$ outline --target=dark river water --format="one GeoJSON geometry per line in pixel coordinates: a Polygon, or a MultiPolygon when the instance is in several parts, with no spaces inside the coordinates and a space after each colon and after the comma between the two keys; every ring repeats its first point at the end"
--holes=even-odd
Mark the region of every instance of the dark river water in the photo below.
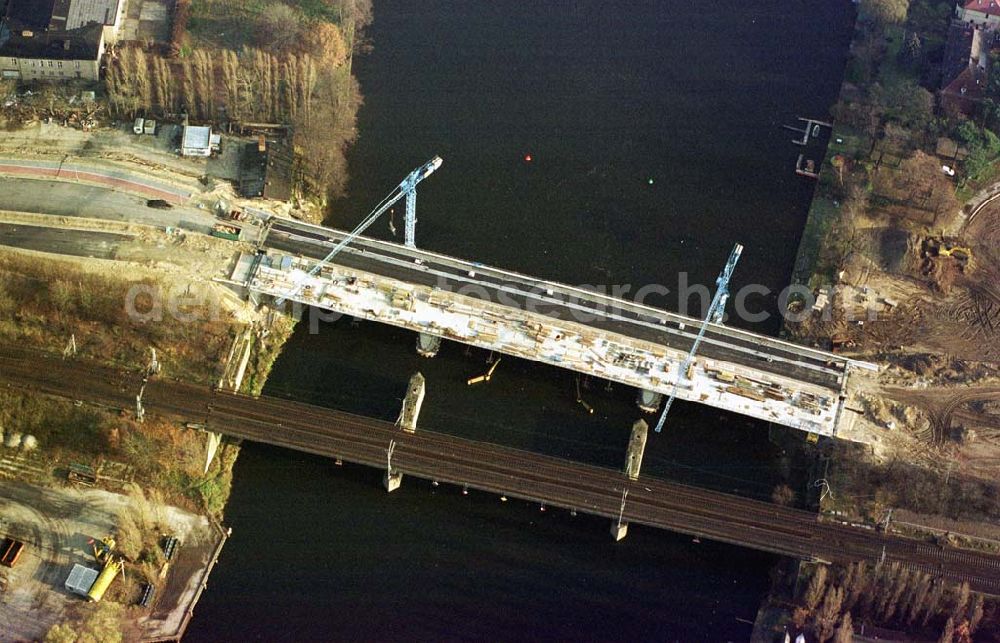
{"type": "MultiPolygon", "coordinates": [[[[573,284],[675,284],[683,271],[691,283],[712,284],[735,241],[746,247],[731,285],[758,283],[776,291],[787,284],[813,185],[792,173],[798,149],[780,126],[802,116],[825,117],[840,84],[854,10],[848,0],[724,0],[700,6],[687,1],[587,0],[376,0],[371,53],[354,61],[366,102],[359,116],[360,139],[350,155],[350,197],[333,204],[329,224],[350,229],[410,170],[439,153],[445,164],[419,187],[417,241],[422,247],[573,284]]],[[[225,519],[234,531],[196,612],[187,640],[658,640],[703,641],[746,640],[775,557],[635,526],[623,542],[612,543],[606,521],[498,498],[407,478],[391,497],[382,490],[379,472],[257,445],[244,445],[225,519]]],[[[432,361],[417,357],[412,333],[347,320],[300,326],[276,365],[266,392],[394,420],[410,374],[419,369],[428,379],[422,426],[611,467],[621,467],[630,425],[638,415],[633,390],[586,379],[578,384],[593,414],[576,403],[577,378],[568,372],[505,358],[488,384],[470,387],[464,381],[488,368],[488,354],[447,343],[432,361]]],[[[783,481],[804,492],[810,462],[782,455],[783,430],[705,407],[677,404],[663,434],[651,435],[642,472],[761,498],[783,481]]],[[[732,320],[772,334],[780,326],[775,318],[754,325],[732,320]]],[[[757,299],[757,309],[776,311],[775,296],[757,299]]],[[[387,221],[372,227],[373,235],[390,238],[387,221]]],[[[676,310],[682,303],[668,298],[653,303],[676,310]]],[[[401,203],[394,220],[402,231],[401,203]]]]}

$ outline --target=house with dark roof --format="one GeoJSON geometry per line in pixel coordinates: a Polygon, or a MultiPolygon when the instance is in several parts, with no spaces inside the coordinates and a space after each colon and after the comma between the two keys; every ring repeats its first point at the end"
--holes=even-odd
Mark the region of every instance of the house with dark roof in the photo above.
{"type": "Polygon", "coordinates": [[[103,27],[97,23],[69,31],[44,31],[36,32],[26,28],[13,32],[6,23],[0,23],[0,76],[6,79],[53,81],[75,79],[98,81],[100,72],[100,64],[105,48],[103,27]]]}
{"type": "Polygon", "coordinates": [[[967,114],[971,114],[984,97],[989,69],[988,41],[992,38],[992,32],[983,27],[955,20],[950,27],[942,65],[942,84],[939,94],[942,107],[967,114]]]}
{"type": "Polygon", "coordinates": [[[101,62],[107,42],[113,41],[123,20],[125,0],[9,0],[0,25],[0,76],[11,79],[54,81],[76,79],[99,80],[101,62]]]}
{"type": "Polygon", "coordinates": [[[1000,26],[1000,0],[961,0],[956,8],[956,15],[958,19],[968,24],[989,29],[995,29],[1000,26]]]}

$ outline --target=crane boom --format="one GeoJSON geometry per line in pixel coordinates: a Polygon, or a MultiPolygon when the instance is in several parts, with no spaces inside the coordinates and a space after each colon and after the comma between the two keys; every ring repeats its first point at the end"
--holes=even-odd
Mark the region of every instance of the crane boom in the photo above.
{"type": "Polygon", "coordinates": [[[655,428],[655,432],[661,432],[667,415],[675,399],[681,379],[687,377],[687,372],[692,363],[698,348],[706,333],[709,324],[721,322],[729,295],[728,284],[743,250],[743,246],[736,243],[725,266],[717,279],[717,289],[705,318],[686,358],[677,376],[670,396],[665,404],[664,408],[655,428]]]}
{"type": "Polygon", "coordinates": [[[443,161],[439,155],[409,173],[398,186],[391,191],[369,215],[338,243],[334,247],[327,256],[309,270],[306,276],[298,280],[290,294],[275,301],[280,306],[286,300],[295,296],[300,290],[302,280],[314,276],[348,245],[358,237],[387,210],[406,195],[407,201],[405,240],[407,247],[415,247],[415,189],[417,184],[432,173],[442,165],[443,161]]]}

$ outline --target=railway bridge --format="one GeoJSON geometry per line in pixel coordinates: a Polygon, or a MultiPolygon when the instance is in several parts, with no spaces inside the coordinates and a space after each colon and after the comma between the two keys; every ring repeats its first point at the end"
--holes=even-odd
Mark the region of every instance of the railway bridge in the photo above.
{"type": "Polygon", "coordinates": [[[146,381],[143,373],[104,366],[82,359],[64,360],[60,357],[12,347],[0,347],[0,385],[126,410],[134,408],[137,392],[144,389],[143,404],[147,413],[203,426],[236,438],[260,442],[365,465],[391,469],[387,473],[424,478],[609,518],[613,525],[640,524],[793,557],[846,563],[863,560],[874,564],[897,561],[909,567],[957,582],[968,582],[974,590],[1000,595],[1000,555],[948,548],[846,524],[822,520],[813,513],[640,475],[566,460],[418,428],[412,433],[393,423],[283,399],[245,396],[158,377],[146,381]]]}

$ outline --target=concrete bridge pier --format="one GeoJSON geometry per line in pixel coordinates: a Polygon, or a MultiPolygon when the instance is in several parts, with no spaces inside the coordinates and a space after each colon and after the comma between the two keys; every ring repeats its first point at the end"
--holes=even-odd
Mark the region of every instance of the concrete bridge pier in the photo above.
{"type": "Polygon", "coordinates": [[[387,492],[391,493],[401,487],[402,479],[402,473],[393,470],[392,463],[392,458],[396,444],[396,440],[391,440],[387,449],[387,467],[385,475],[383,478],[383,485],[387,492]]]}
{"type": "Polygon", "coordinates": [[[640,419],[633,424],[630,438],[627,449],[626,460],[624,471],[630,479],[636,480],[639,476],[648,434],[648,425],[644,420],[640,419]]]}
{"type": "Polygon", "coordinates": [[[624,512],[629,489],[626,486],[623,490],[620,509],[618,519],[612,522],[610,531],[613,538],[616,542],[623,540],[627,534],[628,530],[628,523],[623,520],[624,512]]]}
{"type": "Polygon", "coordinates": [[[442,341],[441,337],[422,332],[420,332],[417,337],[416,348],[419,355],[430,358],[436,356],[440,348],[442,341]]]}
{"type": "Polygon", "coordinates": [[[640,410],[647,413],[655,413],[660,406],[663,400],[663,396],[660,392],[651,391],[647,389],[639,389],[636,399],[636,403],[640,410]]]}
{"type": "Polygon", "coordinates": [[[389,472],[388,470],[383,478],[383,485],[387,492],[390,493],[400,488],[402,481],[402,474],[398,472],[389,472]]]}
{"type": "Polygon", "coordinates": [[[403,431],[410,433],[414,433],[425,393],[425,378],[418,372],[411,377],[406,395],[404,399],[398,422],[403,431]]]}

